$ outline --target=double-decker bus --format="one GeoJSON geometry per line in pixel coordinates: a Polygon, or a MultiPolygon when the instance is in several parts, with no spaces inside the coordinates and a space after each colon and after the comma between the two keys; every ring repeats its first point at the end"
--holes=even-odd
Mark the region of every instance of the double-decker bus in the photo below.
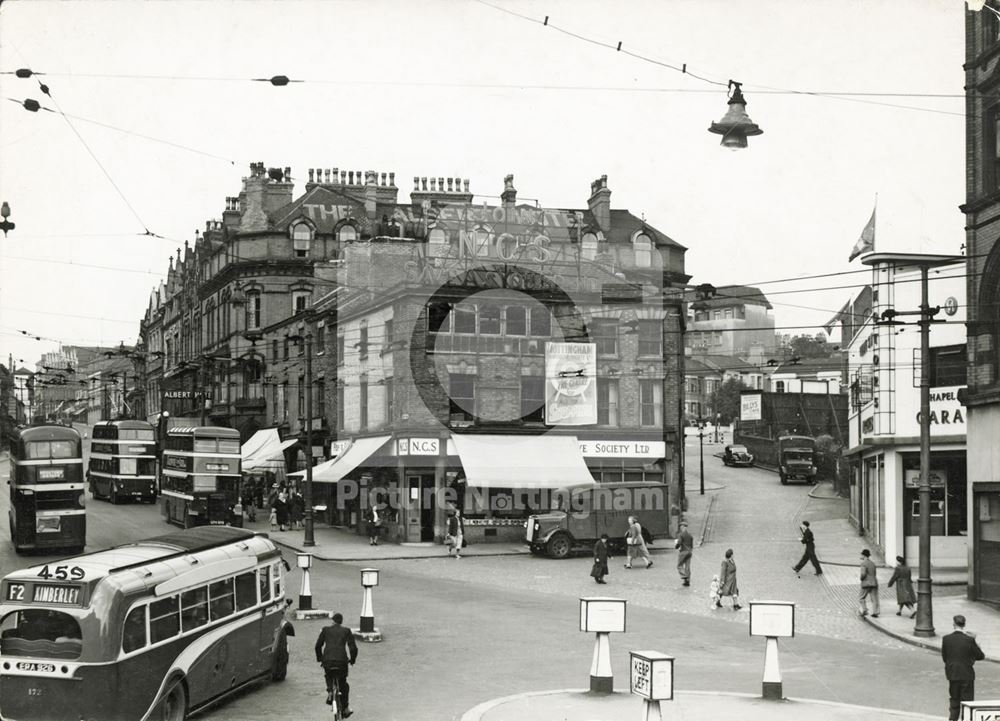
{"type": "Polygon", "coordinates": [[[295,630],[285,617],[284,571],[288,568],[275,544],[264,535],[230,527],[203,527],[174,533],[12,572],[0,584],[0,718],[22,721],[180,721],[255,682],[285,678],[288,661],[288,638],[295,630]]]}
{"type": "Polygon", "coordinates": [[[41,425],[17,429],[11,445],[10,462],[10,496],[9,519],[11,539],[17,553],[31,549],[72,548],[82,552],[86,542],[86,517],[81,436],[75,429],[59,425],[41,425]]]}
{"type": "Polygon", "coordinates": [[[167,522],[186,528],[202,525],[225,525],[242,526],[242,508],[240,504],[241,464],[240,432],[229,428],[197,426],[172,428],[167,433],[161,458],[161,512],[167,522]]]}
{"type": "Polygon", "coordinates": [[[92,430],[89,461],[87,475],[91,494],[95,499],[104,498],[115,504],[124,499],[132,499],[152,503],[156,501],[156,447],[155,430],[149,422],[136,420],[96,422],[92,430]]]}

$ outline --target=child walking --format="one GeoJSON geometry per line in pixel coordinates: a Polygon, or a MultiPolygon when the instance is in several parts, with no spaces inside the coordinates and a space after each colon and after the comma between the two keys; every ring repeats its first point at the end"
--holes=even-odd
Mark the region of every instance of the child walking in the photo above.
{"type": "Polygon", "coordinates": [[[719,593],[720,583],[718,574],[713,576],[709,591],[709,598],[710,602],[709,607],[712,610],[721,606],[721,602],[719,593]]]}

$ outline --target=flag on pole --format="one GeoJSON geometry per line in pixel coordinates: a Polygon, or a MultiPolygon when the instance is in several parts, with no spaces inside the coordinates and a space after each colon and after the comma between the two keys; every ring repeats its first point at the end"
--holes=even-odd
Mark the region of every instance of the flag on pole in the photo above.
{"type": "Polygon", "coordinates": [[[853,261],[854,258],[862,254],[874,251],[876,214],[877,204],[868,222],[864,228],[849,257],[849,262],[853,261]]]}

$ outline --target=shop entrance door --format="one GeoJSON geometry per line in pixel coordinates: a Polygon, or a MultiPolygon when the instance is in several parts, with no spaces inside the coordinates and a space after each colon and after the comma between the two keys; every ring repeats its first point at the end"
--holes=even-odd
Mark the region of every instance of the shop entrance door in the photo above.
{"type": "Polygon", "coordinates": [[[408,542],[425,542],[434,540],[434,473],[418,474],[406,474],[406,537],[408,542]]]}
{"type": "Polygon", "coordinates": [[[976,538],[974,562],[975,566],[975,591],[977,600],[1000,604],[1000,488],[994,490],[976,491],[974,498],[973,512],[976,538]]]}

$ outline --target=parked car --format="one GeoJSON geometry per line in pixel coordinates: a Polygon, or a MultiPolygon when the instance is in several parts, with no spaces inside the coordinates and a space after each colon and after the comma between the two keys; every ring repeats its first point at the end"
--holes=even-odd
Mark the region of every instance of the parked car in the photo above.
{"type": "Polygon", "coordinates": [[[723,464],[729,466],[743,466],[750,467],[753,463],[753,455],[749,453],[747,448],[742,445],[734,445],[725,446],[723,454],[723,464]]]}

